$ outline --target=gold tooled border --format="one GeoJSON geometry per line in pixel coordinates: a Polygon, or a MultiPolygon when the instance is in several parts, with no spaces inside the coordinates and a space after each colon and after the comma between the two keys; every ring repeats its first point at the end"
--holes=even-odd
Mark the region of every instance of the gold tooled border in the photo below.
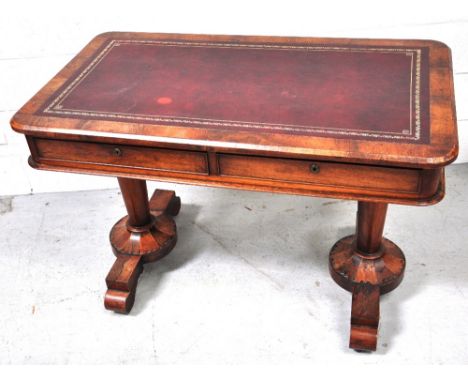
{"type": "Polygon", "coordinates": [[[219,126],[252,128],[294,132],[299,133],[308,133],[313,132],[321,134],[331,133],[333,134],[376,138],[413,140],[418,141],[421,137],[421,110],[420,106],[421,82],[421,49],[415,48],[397,48],[326,46],[253,44],[202,42],[151,40],[111,40],[104,48],[84,69],[42,112],[67,116],[97,117],[127,120],[137,119],[142,121],[157,122],[183,123],[201,126],[219,126]],[[411,57],[410,75],[410,117],[409,129],[403,130],[401,134],[397,133],[380,133],[370,130],[362,130],[342,129],[334,127],[280,124],[203,118],[197,118],[178,116],[171,117],[155,115],[122,113],[114,113],[102,111],[93,112],[84,110],[64,108],[62,103],[73,91],[98,65],[109,53],[113,48],[123,44],[157,45],[185,47],[195,47],[251,49],[325,51],[374,52],[389,54],[403,54],[411,57]],[[414,113],[414,127],[413,124],[413,111],[414,113]]]}

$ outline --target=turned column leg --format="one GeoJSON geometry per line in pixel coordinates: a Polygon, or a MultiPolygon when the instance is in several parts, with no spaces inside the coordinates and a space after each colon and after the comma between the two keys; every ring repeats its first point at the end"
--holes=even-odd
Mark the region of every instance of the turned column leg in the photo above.
{"type": "Polygon", "coordinates": [[[330,253],[329,267],[332,278],[342,287],[352,293],[350,347],[356,350],[367,351],[376,350],[379,319],[379,311],[380,295],[389,292],[397,287],[402,280],[405,267],[405,259],[401,250],[393,243],[387,239],[383,238],[383,232],[387,209],[387,203],[358,202],[356,234],[339,240],[333,247],[330,253]]]}
{"type": "Polygon", "coordinates": [[[124,201],[128,215],[127,218],[127,224],[134,227],[139,227],[147,225],[151,220],[146,182],[145,180],[118,178],[118,181],[124,201]]]}
{"type": "Polygon", "coordinates": [[[156,190],[150,200],[148,200],[146,181],[133,179],[118,178],[118,180],[128,215],[117,222],[112,229],[110,235],[110,240],[113,251],[117,258],[106,278],[106,282],[108,289],[104,301],[106,309],[121,313],[129,313],[133,305],[139,276],[143,270],[143,264],[158,260],[170,252],[175,245],[177,238],[175,222],[172,217],[178,214],[180,207],[180,198],[176,197],[174,191],[156,190]]]}

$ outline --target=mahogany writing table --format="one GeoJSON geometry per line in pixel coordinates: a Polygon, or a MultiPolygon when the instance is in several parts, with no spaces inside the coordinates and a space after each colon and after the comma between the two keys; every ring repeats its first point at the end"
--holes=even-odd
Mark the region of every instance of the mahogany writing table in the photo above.
{"type": "Polygon", "coordinates": [[[440,42],[421,40],[383,40],[216,36],[111,32],[97,36],[13,117],[11,124],[16,131],[25,134],[31,151],[30,164],[37,169],[117,176],[128,215],[116,223],[109,234],[116,260],[107,277],[106,309],[127,313],[133,306],[138,278],[144,263],[158,260],[174,247],[177,237],[174,219],[180,209],[180,200],[173,191],[157,190],[149,200],[145,180],[159,180],[201,185],[358,200],[356,234],[339,240],[330,251],[329,267],[333,279],[342,287],[352,292],[351,332],[350,346],[358,351],[376,349],[380,295],[396,288],[403,278],[405,258],[400,248],[382,235],[388,203],[427,205],[440,201],[444,194],[444,167],[456,158],[458,150],[450,49],[440,42]]]}

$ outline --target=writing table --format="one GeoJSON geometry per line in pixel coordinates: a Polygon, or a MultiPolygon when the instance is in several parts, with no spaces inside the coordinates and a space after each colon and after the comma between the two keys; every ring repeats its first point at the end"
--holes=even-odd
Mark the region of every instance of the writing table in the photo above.
{"type": "Polygon", "coordinates": [[[158,260],[174,247],[177,236],[174,218],[180,209],[180,200],[173,191],[157,190],[149,200],[145,180],[157,180],[191,184],[354,200],[358,201],[356,234],[338,241],[331,249],[329,263],[330,275],[342,287],[352,292],[350,347],[359,350],[376,350],[380,295],[396,288],[403,278],[405,258],[398,246],[382,236],[388,204],[427,205],[440,201],[444,194],[444,167],[456,158],[458,150],[450,49],[441,42],[425,40],[380,40],[189,35],[110,32],[97,36],[64,68],[15,114],[11,122],[13,129],[25,135],[31,152],[29,164],[37,169],[117,176],[128,214],[113,226],[109,240],[117,258],[106,279],[105,307],[116,312],[129,312],[133,305],[138,278],[144,263],[158,260]]]}

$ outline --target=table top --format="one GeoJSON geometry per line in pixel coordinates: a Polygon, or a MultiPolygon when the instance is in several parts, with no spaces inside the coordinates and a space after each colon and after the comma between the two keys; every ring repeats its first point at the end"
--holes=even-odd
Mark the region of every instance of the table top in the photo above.
{"type": "Polygon", "coordinates": [[[444,166],[455,159],[458,151],[450,49],[440,42],[425,40],[381,40],[187,35],[110,32],[97,36],[14,116],[11,123],[15,130],[28,135],[66,139],[82,139],[107,142],[121,142],[193,149],[256,153],[276,156],[325,159],[336,161],[428,168],[444,166]]]}

